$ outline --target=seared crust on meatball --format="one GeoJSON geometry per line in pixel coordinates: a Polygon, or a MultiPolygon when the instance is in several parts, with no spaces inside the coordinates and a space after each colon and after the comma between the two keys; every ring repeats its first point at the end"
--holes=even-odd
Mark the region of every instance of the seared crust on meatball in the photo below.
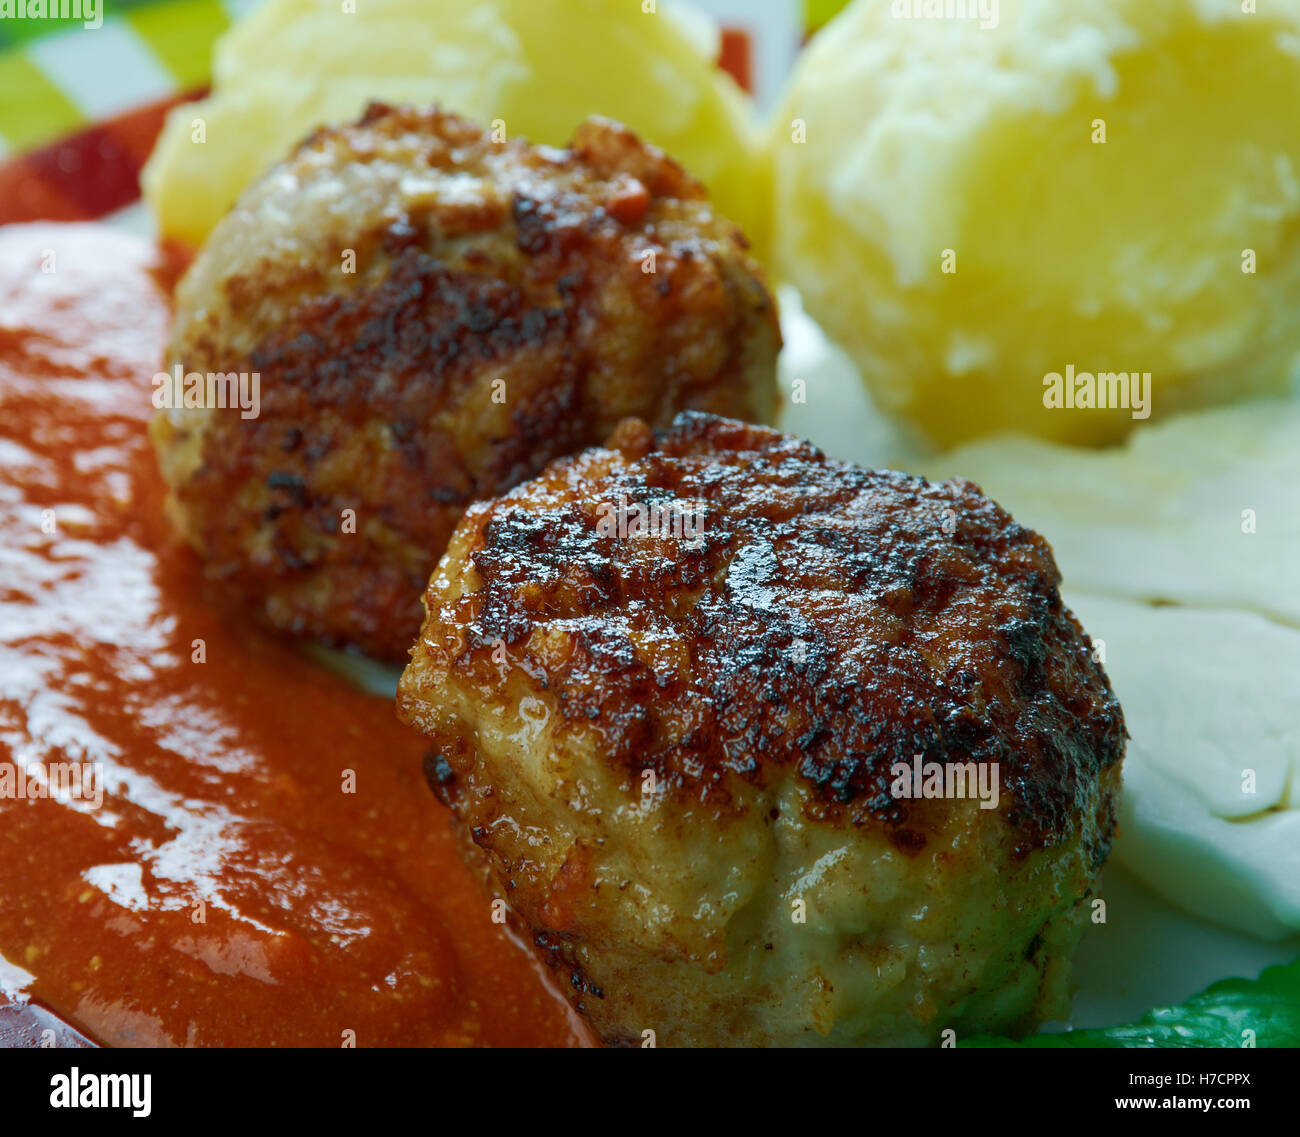
{"type": "Polygon", "coordinates": [[[669,158],[616,123],[594,118],[579,127],[567,151],[503,141],[448,113],[375,105],[356,124],[318,131],[248,191],[214,233],[179,287],[167,367],[200,374],[258,373],[261,414],[247,420],[236,410],[168,409],[152,425],[175,520],[207,562],[209,575],[255,606],[277,628],[403,660],[421,624],[420,594],[467,502],[503,492],[555,458],[599,441],[627,414],[665,425],[685,407],[767,422],[776,411],[775,360],[780,344],[776,307],[738,229],[714,215],[702,187],[669,158]]]}
{"type": "Polygon", "coordinates": [[[935,1043],[942,1029],[1022,1031],[1068,1007],[1068,961],[1112,838],[1125,731],[1121,712],[1087,637],[1061,601],[1051,548],[964,480],[943,483],[831,461],[808,443],[759,427],[688,412],[657,438],[643,422],[625,422],[606,446],[550,465],[538,478],[468,511],[428,587],[426,622],[399,689],[399,714],[430,737],[429,781],[482,853],[496,887],[606,1041],[638,1041],[649,1028],[662,1044],[935,1043]],[[901,796],[898,771],[918,761],[996,774],[997,799],[901,796]]]}

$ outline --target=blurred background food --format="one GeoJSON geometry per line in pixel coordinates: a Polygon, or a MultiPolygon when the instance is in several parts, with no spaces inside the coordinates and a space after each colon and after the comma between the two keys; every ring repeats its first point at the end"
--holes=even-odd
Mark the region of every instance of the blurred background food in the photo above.
{"type": "Polygon", "coordinates": [[[1114,440],[1138,425],[1128,410],[1064,412],[1043,407],[1044,375],[1065,370],[1151,373],[1153,415],[1284,386],[1296,355],[1300,265],[1300,4],[1260,4],[1252,15],[1234,0],[1001,0],[991,19],[900,18],[898,13],[945,6],[856,0],[805,51],[767,138],[774,170],[777,268],[800,289],[807,311],[848,350],[880,403],[941,445],[1007,428],[1085,444],[1114,440]]]}
{"type": "MultiPolygon", "coordinates": [[[[0,151],[28,147],[73,124],[88,105],[115,111],[205,81],[211,38],[237,13],[247,13],[214,42],[211,96],[174,112],[143,179],[160,232],[197,245],[243,187],[315,125],[352,119],[370,99],[431,101],[535,141],[558,144],[596,107],[682,160],[782,277],[798,286],[806,310],[847,354],[881,409],[933,446],[1009,429],[1086,445],[1113,442],[1140,424],[1126,409],[1068,413],[1043,407],[1043,377],[1065,370],[1151,374],[1153,416],[1284,388],[1295,370],[1300,259],[1300,126],[1286,111],[1300,94],[1300,5],[1209,0],[1005,0],[959,5],[887,0],[697,0],[481,0],[371,0],[352,13],[332,0],[122,0],[101,29],[132,62],[107,80],[81,50],[15,22],[0,37],[33,36],[29,50],[0,59],[0,151]],[[801,35],[811,37],[789,84],[783,82],[801,35]],[[751,105],[719,62],[759,95],[751,105]],[[972,16],[932,18],[957,7],[972,16]]],[[[90,176],[97,154],[89,144],[76,154],[51,155],[44,170],[78,198],[68,179],[90,176]]]]}
{"type": "Polygon", "coordinates": [[[675,157],[707,185],[720,210],[741,226],[760,252],[766,248],[769,225],[768,189],[749,108],[735,83],[715,66],[719,46],[716,25],[693,17],[680,5],[600,0],[366,0],[350,12],[336,0],[268,0],[215,45],[211,96],[172,114],[144,175],[144,190],[162,233],[197,246],[249,182],[316,126],[355,119],[371,100],[440,106],[533,143],[563,145],[596,105],[675,157]],[[195,142],[200,118],[203,142],[195,142]]]}

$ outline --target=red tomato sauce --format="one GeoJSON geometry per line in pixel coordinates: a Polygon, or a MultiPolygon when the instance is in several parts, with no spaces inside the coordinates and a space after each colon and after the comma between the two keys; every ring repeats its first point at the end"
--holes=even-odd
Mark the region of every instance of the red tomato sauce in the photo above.
{"type": "Polygon", "coordinates": [[[216,605],[203,591],[197,559],[172,538],[162,511],[164,490],[145,431],[169,316],[165,264],[151,245],[98,226],[37,224],[0,228],[0,955],[27,974],[25,995],[105,1045],[577,1045],[586,1037],[561,998],[544,984],[537,964],[491,920],[490,899],[460,861],[447,819],[420,775],[423,743],[395,720],[391,701],[364,693],[216,605]],[[102,804],[93,807],[93,773],[61,801],[31,788],[58,762],[102,772],[102,804]]]}

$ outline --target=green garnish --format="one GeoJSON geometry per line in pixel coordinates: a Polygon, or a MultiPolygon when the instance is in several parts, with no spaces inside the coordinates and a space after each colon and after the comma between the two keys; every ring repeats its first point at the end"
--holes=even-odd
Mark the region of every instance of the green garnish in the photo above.
{"type": "Polygon", "coordinates": [[[1038,1034],[1019,1042],[985,1034],[957,1042],[957,1046],[980,1047],[1236,1048],[1252,1043],[1261,1048],[1300,1047],[1300,958],[1291,963],[1266,969],[1257,980],[1230,978],[1218,982],[1179,1005],[1155,1008],[1136,1023],[1105,1028],[1080,1030],[1059,1034],[1038,1034]]]}

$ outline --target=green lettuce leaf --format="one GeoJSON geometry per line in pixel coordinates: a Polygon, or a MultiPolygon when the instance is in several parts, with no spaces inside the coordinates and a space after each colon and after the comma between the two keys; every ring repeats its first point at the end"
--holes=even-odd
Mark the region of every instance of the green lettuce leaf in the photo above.
{"type": "Polygon", "coordinates": [[[1098,1029],[1078,1030],[1061,1034],[1039,1034],[1020,1041],[986,1035],[958,1041],[958,1047],[1141,1048],[1163,1047],[1208,1048],[1237,1048],[1246,1043],[1250,1031],[1257,1047],[1300,1047],[1300,958],[1291,963],[1266,969],[1256,981],[1237,978],[1223,979],[1179,1005],[1155,1008],[1136,1023],[1098,1029]]]}

